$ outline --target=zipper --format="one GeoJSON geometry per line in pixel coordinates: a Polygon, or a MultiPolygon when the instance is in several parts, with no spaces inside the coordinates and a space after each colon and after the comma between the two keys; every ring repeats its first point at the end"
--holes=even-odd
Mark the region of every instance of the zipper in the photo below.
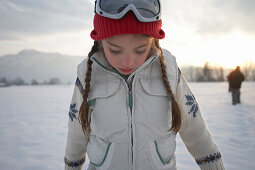
{"type": "Polygon", "coordinates": [[[129,100],[129,105],[131,113],[132,115],[132,111],[133,104],[132,100],[133,102],[132,89],[132,85],[128,84],[128,88],[129,100]]]}
{"type": "Polygon", "coordinates": [[[133,103],[132,88],[132,84],[133,78],[130,85],[130,82],[128,85],[129,102],[129,107],[131,115],[131,143],[132,147],[131,145],[132,149],[131,147],[132,154],[131,152],[132,156],[132,166],[133,164],[133,134],[132,119],[132,111],[133,103]]]}

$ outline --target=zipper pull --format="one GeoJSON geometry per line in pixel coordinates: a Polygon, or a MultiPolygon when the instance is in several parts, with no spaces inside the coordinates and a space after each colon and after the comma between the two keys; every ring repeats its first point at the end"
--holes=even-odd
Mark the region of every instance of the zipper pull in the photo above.
{"type": "Polygon", "coordinates": [[[131,85],[128,85],[129,92],[128,90],[129,98],[129,106],[132,111],[133,103],[133,98],[132,93],[132,89],[131,85]]]}

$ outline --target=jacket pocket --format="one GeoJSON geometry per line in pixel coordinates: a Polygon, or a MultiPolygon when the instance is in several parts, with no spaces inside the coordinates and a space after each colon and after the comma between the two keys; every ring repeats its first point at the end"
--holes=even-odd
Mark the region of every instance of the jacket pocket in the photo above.
{"type": "Polygon", "coordinates": [[[121,137],[118,135],[128,130],[128,121],[126,105],[126,101],[123,95],[123,86],[121,86],[119,78],[112,81],[92,83],[91,86],[91,90],[89,94],[88,103],[91,109],[91,129],[92,133],[101,138],[109,140],[111,137],[111,141],[120,142],[124,141],[123,135],[121,137]]]}
{"type": "Polygon", "coordinates": [[[118,79],[112,79],[114,80],[110,80],[101,82],[91,82],[91,86],[90,91],[88,97],[88,101],[98,98],[105,98],[110,96],[114,94],[118,88],[120,84],[120,80],[118,79]]]}
{"type": "Polygon", "coordinates": [[[148,79],[140,78],[140,80],[144,90],[150,95],[155,96],[168,96],[168,94],[167,94],[165,86],[161,77],[157,77],[159,78],[152,79],[148,79]]]}
{"type": "Polygon", "coordinates": [[[176,135],[171,135],[166,138],[154,140],[155,141],[150,142],[150,148],[152,160],[154,165],[156,169],[165,169],[174,168],[175,166],[175,155],[174,155],[176,147],[175,136],[176,135]]]}
{"type": "Polygon", "coordinates": [[[115,144],[110,142],[107,142],[93,135],[93,137],[91,134],[90,139],[90,140],[87,146],[87,154],[91,164],[96,168],[94,169],[103,170],[107,170],[109,167],[110,166],[113,155],[114,150],[115,148],[115,144]]]}
{"type": "Polygon", "coordinates": [[[143,89],[141,93],[139,93],[140,103],[135,106],[142,111],[140,115],[137,116],[140,116],[135,118],[141,122],[144,122],[154,130],[163,132],[167,132],[171,127],[172,116],[171,115],[171,102],[168,97],[166,89],[163,82],[162,78],[148,79],[146,79],[140,78],[141,85],[143,89]]]}

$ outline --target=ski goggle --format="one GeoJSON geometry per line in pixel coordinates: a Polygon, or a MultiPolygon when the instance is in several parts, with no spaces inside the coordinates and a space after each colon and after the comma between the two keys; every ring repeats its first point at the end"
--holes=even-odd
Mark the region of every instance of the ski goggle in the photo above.
{"type": "Polygon", "coordinates": [[[120,19],[126,15],[129,11],[132,11],[140,22],[150,22],[157,21],[161,19],[161,11],[160,0],[96,0],[95,3],[95,12],[100,15],[109,18],[116,19],[120,19]]]}

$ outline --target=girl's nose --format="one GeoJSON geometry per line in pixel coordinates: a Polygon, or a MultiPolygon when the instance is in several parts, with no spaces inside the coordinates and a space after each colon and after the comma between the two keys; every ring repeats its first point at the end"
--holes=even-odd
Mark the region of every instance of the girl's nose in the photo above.
{"type": "Polygon", "coordinates": [[[122,65],[125,67],[129,68],[133,66],[134,62],[134,60],[132,56],[130,55],[125,55],[122,60],[122,65]]]}

